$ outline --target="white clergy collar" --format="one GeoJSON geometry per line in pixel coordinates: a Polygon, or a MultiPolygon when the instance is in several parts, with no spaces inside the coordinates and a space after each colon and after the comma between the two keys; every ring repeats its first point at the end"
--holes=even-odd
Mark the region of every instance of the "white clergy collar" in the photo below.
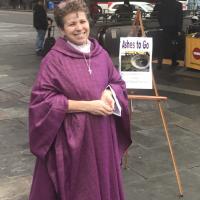
{"type": "Polygon", "coordinates": [[[88,39],[87,42],[88,43],[81,45],[77,45],[69,41],[66,42],[69,44],[74,48],[79,51],[83,53],[90,53],[90,49],[91,43],[88,39]]]}

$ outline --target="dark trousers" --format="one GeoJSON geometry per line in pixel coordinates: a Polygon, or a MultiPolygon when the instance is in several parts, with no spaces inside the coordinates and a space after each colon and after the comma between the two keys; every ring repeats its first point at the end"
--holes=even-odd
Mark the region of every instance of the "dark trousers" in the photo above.
{"type": "Polygon", "coordinates": [[[162,63],[163,58],[169,57],[172,61],[172,65],[176,65],[178,54],[178,32],[176,27],[165,27],[167,28],[163,28],[163,32],[161,40],[161,44],[160,51],[158,57],[158,61],[161,66],[162,63]]]}

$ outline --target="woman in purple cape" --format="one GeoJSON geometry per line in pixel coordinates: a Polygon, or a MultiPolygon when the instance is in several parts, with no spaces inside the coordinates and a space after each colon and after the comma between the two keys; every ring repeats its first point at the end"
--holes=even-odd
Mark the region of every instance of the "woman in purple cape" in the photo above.
{"type": "Polygon", "coordinates": [[[108,54],[98,43],[95,39],[89,38],[89,34],[90,30],[87,16],[88,10],[85,4],[81,1],[71,1],[67,2],[62,2],[55,10],[55,20],[63,36],[57,39],[56,43],[47,55],[42,61],[37,77],[32,90],[29,112],[29,120],[30,148],[33,154],[37,157],[29,200],[124,200],[120,167],[122,155],[131,143],[129,120],[127,95],[125,85],[118,72],[115,68],[108,54]]]}

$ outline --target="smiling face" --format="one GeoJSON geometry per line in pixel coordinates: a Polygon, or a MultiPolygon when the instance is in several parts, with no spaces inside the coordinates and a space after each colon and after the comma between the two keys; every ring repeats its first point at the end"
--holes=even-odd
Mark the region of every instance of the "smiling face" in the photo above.
{"type": "Polygon", "coordinates": [[[82,11],[77,11],[79,12],[73,12],[68,14],[63,18],[64,24],[63,30],[62,31],[66,38],[71,42],[77,45],[81,45],[86,43],[89,36],[90,31],[89,24],[86,14],[82,11]]]}

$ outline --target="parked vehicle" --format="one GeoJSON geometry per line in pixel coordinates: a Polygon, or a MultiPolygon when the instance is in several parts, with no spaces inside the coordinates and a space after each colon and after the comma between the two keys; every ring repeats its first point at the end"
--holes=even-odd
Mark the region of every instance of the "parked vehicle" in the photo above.
{"type": "Polygon", "coordinates": [[[98,5],[102,8],[103,12],[103,13],[107,13],[108,11],[108,9],[113,2],[97,2],[98,5]]]}
{"type": "MultiPolygon", "coordinates": [[[[123,4],[125,2],[98,2],[98,5],[101,6],[105,13],[114,14],[116,10],[117,10],[119,6],[123,4]]],[[[136,2],[131,1],[130,4],[134,7],[135,13],[139,8],[142,12],[143,13],[151,13],[153,11],[154,5],[150,3],[144,2],[136,2]]]]}
{"type": "MultiPolygon", "coordinates": [[[[134,9],[137,10],[139,9],[144,12],[152,12],[153,10],[154,5],[150,3],[144,2],[130,2],[130,5],[134,5],[132,6],[136,8],[134,9]]],[[[115,12],[118,8],[119,6],[123,4],[123,2],[114,2],[109,6],[108,11],[110,13],[115,13],[115,12]]]]}

